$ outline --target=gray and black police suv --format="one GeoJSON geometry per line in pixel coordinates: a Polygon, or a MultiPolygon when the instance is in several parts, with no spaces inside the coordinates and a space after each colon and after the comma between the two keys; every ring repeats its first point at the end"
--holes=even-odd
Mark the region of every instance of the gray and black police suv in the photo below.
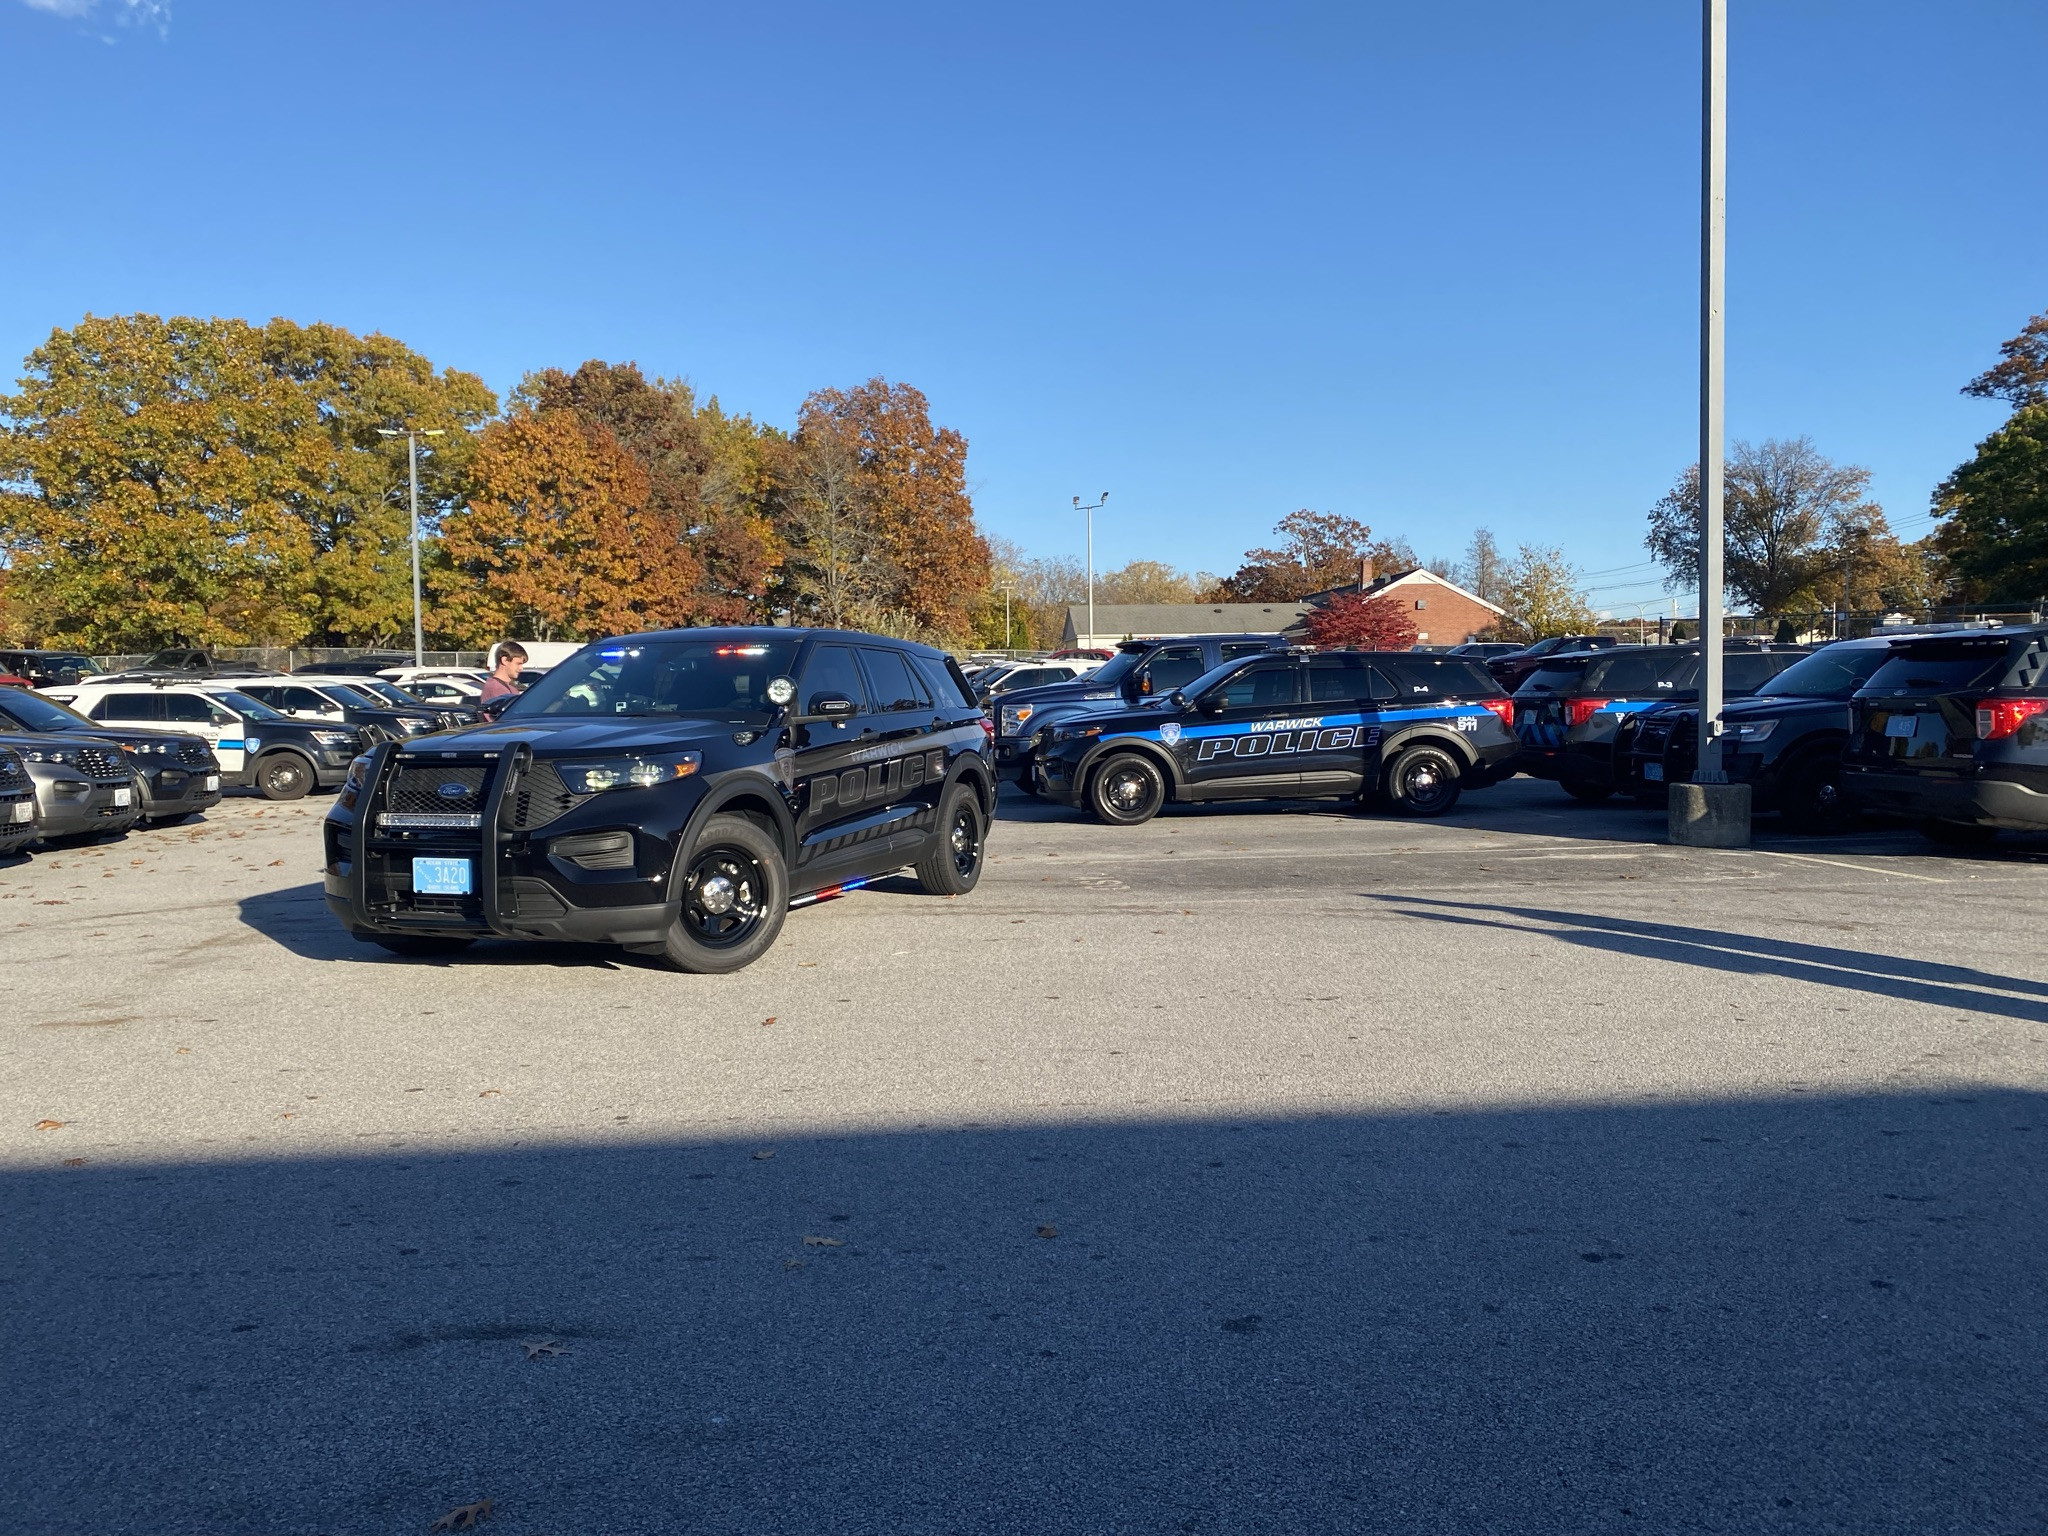
{"type": "Polygon", "coordinates": [[[1519,744],[1509,724],[1512,704],[1482,665],[1467,658],[1423,654],[1334,652],[1314,655],[1280,653],[1226,662],[1153,705],[1115,713],[1077,715],[1054,727],[1032,763],[1038,792],[1062,804],[1087,807],[1100,821],[1131,826],[1152,819],[1167,802],[1356,796],[1411,816],[1441,816],[1455,805],[1463,788],[1487,785],[1509,772],[1519,744]]]}
{"type": "Polygon", "coordinates": [[[771,947],[790,908],[837,896],[908,865],[928,892],[961,895],[977,884],[995,791],[987,723],[957,667],[944,653],[903,641],[842,631],[716,627],[651,633],[594,643],[553,668],[492,723],[381,746],[357,759],[325,823],[325,900],[355,936],[401,953],[445,953],[482,937],[617,944],[693,972],[733,972],[771,947]]]}

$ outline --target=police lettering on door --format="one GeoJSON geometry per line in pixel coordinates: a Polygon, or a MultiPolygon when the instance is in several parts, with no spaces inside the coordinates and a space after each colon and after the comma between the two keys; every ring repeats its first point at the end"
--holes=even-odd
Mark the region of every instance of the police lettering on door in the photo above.
{"type": "Polygon", "coordinates": [[[921,783],[943,781],[946,771],[946,754],[942,748],[895,758],[809,779],[810,811],[814,813],[833,807],[853,809],[869,802],[892,799],[921,783]]]}
{"type": "MultiPolygon", "coordinates": [[[[1240,759],[1374,747],[1379,743],[1381,727],[1363,724],[1357,716],[1333,717],[1350,723],[1332,724],[1331,716],[1256,721],[1227,733],[1200,737],[1195,761],[1204,764],[1220,758],[1240,759]]],[[[1173,740],[1163,727],[1161,734],[1171,746],[1173,740]]]]}

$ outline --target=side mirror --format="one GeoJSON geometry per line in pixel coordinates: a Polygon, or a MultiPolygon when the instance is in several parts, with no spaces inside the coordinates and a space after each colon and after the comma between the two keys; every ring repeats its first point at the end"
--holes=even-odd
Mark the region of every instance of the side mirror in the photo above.
{"type": "Polygon", "coordinates": [[[1175,710],[1185,711],[1191,707],[1190,701],[1184,691],[1176,688],[1168,697],[1168,701],[1175,710]]]}
{"type": "Polygon", "coordinates": [[[836,693],[819,693],[810,699],[806,713],[811,717],[839,723],[843,723],[858,713],[858,706],[850,697],[836,693]]]}
{"type": "Polygon", "coordinates": [[[1210,693],[1195,702],[1197,709],[1204,714],[1215,715],[1221,714],[1226,707],[1226,697],[1219,691],[1210,693]]]}

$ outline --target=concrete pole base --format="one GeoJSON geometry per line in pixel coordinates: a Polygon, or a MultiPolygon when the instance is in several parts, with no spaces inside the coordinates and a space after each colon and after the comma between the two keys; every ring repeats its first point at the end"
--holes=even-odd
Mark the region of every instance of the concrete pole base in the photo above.
{"type": "Polygon", "coordinates": [[[1668,837],[1671,844],[1712,848],[1741,848],[1749,846],[1751,837],[1751,787],[1746,784],[1706,784],[1686,782],[1668,786],[1668,837]]]}

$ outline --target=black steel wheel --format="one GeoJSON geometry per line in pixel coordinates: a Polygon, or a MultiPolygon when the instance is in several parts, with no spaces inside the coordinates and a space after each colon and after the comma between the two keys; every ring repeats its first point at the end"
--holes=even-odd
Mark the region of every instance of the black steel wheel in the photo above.
{"type": "Polygon", "coordinates": [[[1831,757],[1816,757],[1796,766],[1787,778],[1781,804],[1781,818],[1787,828],[1795,831],[1819,834],[1840,830],[1851,819],[1851,813],[1841,789],[1839,762],[1831,757]]]}
{"type": "Polygon", "coordinates": [[[779,843],[756,822],[734,814],[710,817],[693,849],[681,860],[675,890],[680,910],[664,942],[665,955],[677,968],[694,973],[714,974],[735,971],[751,963],[772,946],[786,917],[789,895],[787,873],[779,843]]]}
{"type": "Polygon", "coordinates": [[[1391,807],[1397,814],[1413,817],[1433,817],[1443,815],[1455,806],[1461,794],[1459,763],[1444,748],[1419,743],[1403,751],[1388,770],[1386,777],[1386,795],[1391,807]]]}
{"type": "Polygon", "coordinates": [[[1164,807],[1167,794],[1166,778],[1156,762],[1140,753],[1123,753],[1112,756],[1095,770],[1088,784],[1087,803],[1098,820],[1114,825],[1138,825],[1150,820],[1164,807]]]}
{"type": "Polygon", "coordinates": [[[982,870],[986,825],[977,794],[966,782],[955,782],[941,799],[938,820],[938,839],[928,856],[913,867],[923,889],[938,895],[960,895],[974,889],[982,870]]]}
{"type": "Polygon", "coordinates": [[[258,790],[267,800],[286,801],[304,797],[314,785],[315,775],[310,764],[294,752],[280,751],[263,756],[257,763],[255,777],[258,790]]]}

